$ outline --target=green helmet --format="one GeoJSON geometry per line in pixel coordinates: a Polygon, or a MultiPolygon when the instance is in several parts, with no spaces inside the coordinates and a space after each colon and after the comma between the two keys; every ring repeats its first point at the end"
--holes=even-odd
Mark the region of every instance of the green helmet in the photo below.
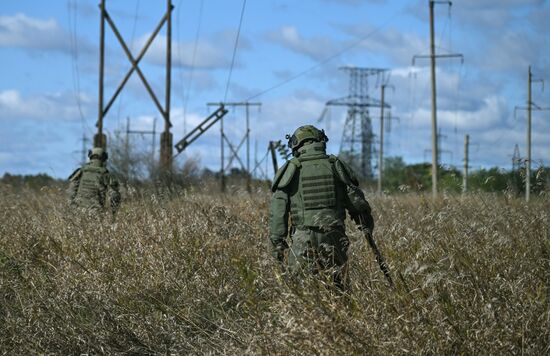
{"type": "Polygon", "coordinates": [[[312,125],[307,125],[297,128],[291,136],[287,134],[286,137],[289,141],[288,140],[288,145],[293,151],[297,149],[302,146],[304,142],[308,141],[325,142],[329,140],[324,131],[318,129],[312,125]]]}
{"type": "Polygon", "coordinates": [[[93,159],[94,158],[98,159],[102,161],[106,161],[108,159],[108,155],[106,151],[102,148],[100,147],[95,147],[88,151],[88,155],[89,159],[93,159]]]}

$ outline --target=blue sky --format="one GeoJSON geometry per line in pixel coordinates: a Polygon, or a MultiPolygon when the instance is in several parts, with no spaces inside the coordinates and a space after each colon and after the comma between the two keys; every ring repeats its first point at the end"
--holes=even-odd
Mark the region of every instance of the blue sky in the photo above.
{"type": "MultiPolygon", "coordinates": [[[[269,1],[247,0],[238,49],[227,97],[228,101],[254,100],[262,102],[261,110],[251,109],[252,158],[256,141],[259,158],[263,157],[269,140],[281,139],[300,125],[312,123],[326,129],[330,138],[329,149],[337,154],[346,113],[344,109],[331,109],[329,122],[316,123],[327,100],[347,96],[348,77],[337,68],[344,66],[386,68],[391,70],[390,81],[394,88],[386,94],[394,119],[385,137],[385,155],[402,156],[408,163],[430,160],[430,94],[428,61],[411,62],[413,55],[429,53],[428,1],[340,0],[269,1]]],[[[0,6],[0,173],[33,174],[42,172],[65,178],[79,162],[82,135],[93,136],[97,116],[99,21],[98,0],[5,1],[0,6]]],[[[457,52],[464,54],[465,61],[443,60],[438,61],[438,121],[442,136],[442,164],[462,166],[464,134],[471,135],[470,161],[473,168],[497,166],[510,169],[514,145],[518,144],[522,157],[526,151],[526,115],[521,110],[514,114],[514,106],[526,106],[527,68],[531,64],[535,78],[550,80],[549,24],[550,6],[546,0],[456,0],[450,10],[446,5],[436,5],[436,41],[438,54],[457,52]]],[[[242,0],[174,0],[173,25],[172,116],[175,142],[208,115],[207,102],[223,100],[242,6],[242,0]]],[[[135,56],[164,13],[165,0],[107,0],[107,9],[135,56]]],[[[127,116],[131,118],[132,129],[151,130],[154,117],[161,118],[138,77],[134,75],[105,118],[104,126],[111,135],[124,128],[127,116]]],[[[129,64],[113,33],[106,28],[106,101],[129,68],[129,64]]],[[[140,65],[159,98],[164,102],[164,57],[165,33],[163,29],[140,65]]],[[[176,159],[179,165],[189,158],[198,158],[204,167],[219,168],[219,128],[215,126],[176,159]]],[[[533,112],[533,157],[535,167],[550,161],[550,112],[533,112]]],[[[244,130],[244,110],[239,109],[226,115],[225,125],[230,138],[237,143],[244,130]]],[[[533,102],[542,107],[550,107],[550,91],[537,84],[533,88],[533,102]]],[[[150,138],[135,136],[132,142],[147,149],[151,144],[150,138]]],[[[379,111],[372,110],[374,134],[379,131],[379,111]]],[[[373,85],[369,88],[371,97],[379,98],[380,90],[373,85]]]]}

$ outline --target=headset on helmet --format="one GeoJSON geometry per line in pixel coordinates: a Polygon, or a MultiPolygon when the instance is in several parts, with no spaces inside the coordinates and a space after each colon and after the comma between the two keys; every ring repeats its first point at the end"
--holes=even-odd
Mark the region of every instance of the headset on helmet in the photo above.
{"type": "Polygon", "coordinates": [[[292,149],[293,151],[301,147],[303,143],[309,140],[313,141],[322,142],[328,142],[328,138],[323,130],[318,129],[312,125],[306,125],[298,128],[295,131],[292,135],[287,134],[286,137],[288,140],[288,147],[292,149]]]}

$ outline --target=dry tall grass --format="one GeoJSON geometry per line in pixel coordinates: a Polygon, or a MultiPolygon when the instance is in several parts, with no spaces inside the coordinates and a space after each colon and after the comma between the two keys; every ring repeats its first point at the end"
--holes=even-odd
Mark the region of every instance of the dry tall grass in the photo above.
{"type": "Polygon", "coordinates": [[[523,202],[486,195],[443,198],[435,204],[423,197],[407,196],[371,199],[377,224],[375,236],[394,274],[396,288],[389,290],[366,242],[352,225],[348,230],[353,243],[350,253],[351,296],[338,297],[319,280],[309,279],[299,286],[283,277],[268,254],[266,244],[269,194],[217,197],[204,194],[183,195],[169,201],[150,196],[125,203],[115,223],[100,223],[66,215],[64,196],[58,191],[16,193],[5,189],[0,192],[0,350],[5,354],[53,353],[60,354],[100,353],[179,354],[195,353],[358,354],[491,354],[504,353],[541,355],[550,353],[550,203],[546,201],[523,202]]]}

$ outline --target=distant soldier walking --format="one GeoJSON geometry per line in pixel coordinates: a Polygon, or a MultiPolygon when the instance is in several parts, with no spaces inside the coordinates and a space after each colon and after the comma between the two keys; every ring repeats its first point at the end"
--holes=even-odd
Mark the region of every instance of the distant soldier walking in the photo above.
{"type": "Polygon", "coordinates": [[[291,149],[294,157],[278,170],[273,181],[272,189],[273,193],[270,210],[270,239],[274,257],[283,263],[285,252],[288,248],[288,267],[293,272],[304,272],[317,273],[329,271],[336,286],[342,289],[346,288],[347,251],[349,246],[349,240],[345,233],[346,209],[357,224],[368,233],[372,232],[374,225],[370,207],[358,185],[358,181],[352,168],[335,156],[326,154],[326,143],[328,139],[324,132],[309,124],[298,128],[292,136],[286,135],[289,140],[288,145],[291,149]],[[286,239],[289,232],[289,214],[291,223],[290,234],[290,249],[286,239]]]}
{"type": "Polygon", "coordinates": [[[108,156],[104,149],[100,148],[94,148],[88,152],[89,162],[84,165],[73,172],[69,178],[69,200],[72,207],[80,208],[92,212],[101,212],[106,210],[107,199],[111,213],[114,215],[118,209],[121,199],[119,191],[119,184],[116,178],[110,174],[106,167],[106,163],[108,156]]]}

